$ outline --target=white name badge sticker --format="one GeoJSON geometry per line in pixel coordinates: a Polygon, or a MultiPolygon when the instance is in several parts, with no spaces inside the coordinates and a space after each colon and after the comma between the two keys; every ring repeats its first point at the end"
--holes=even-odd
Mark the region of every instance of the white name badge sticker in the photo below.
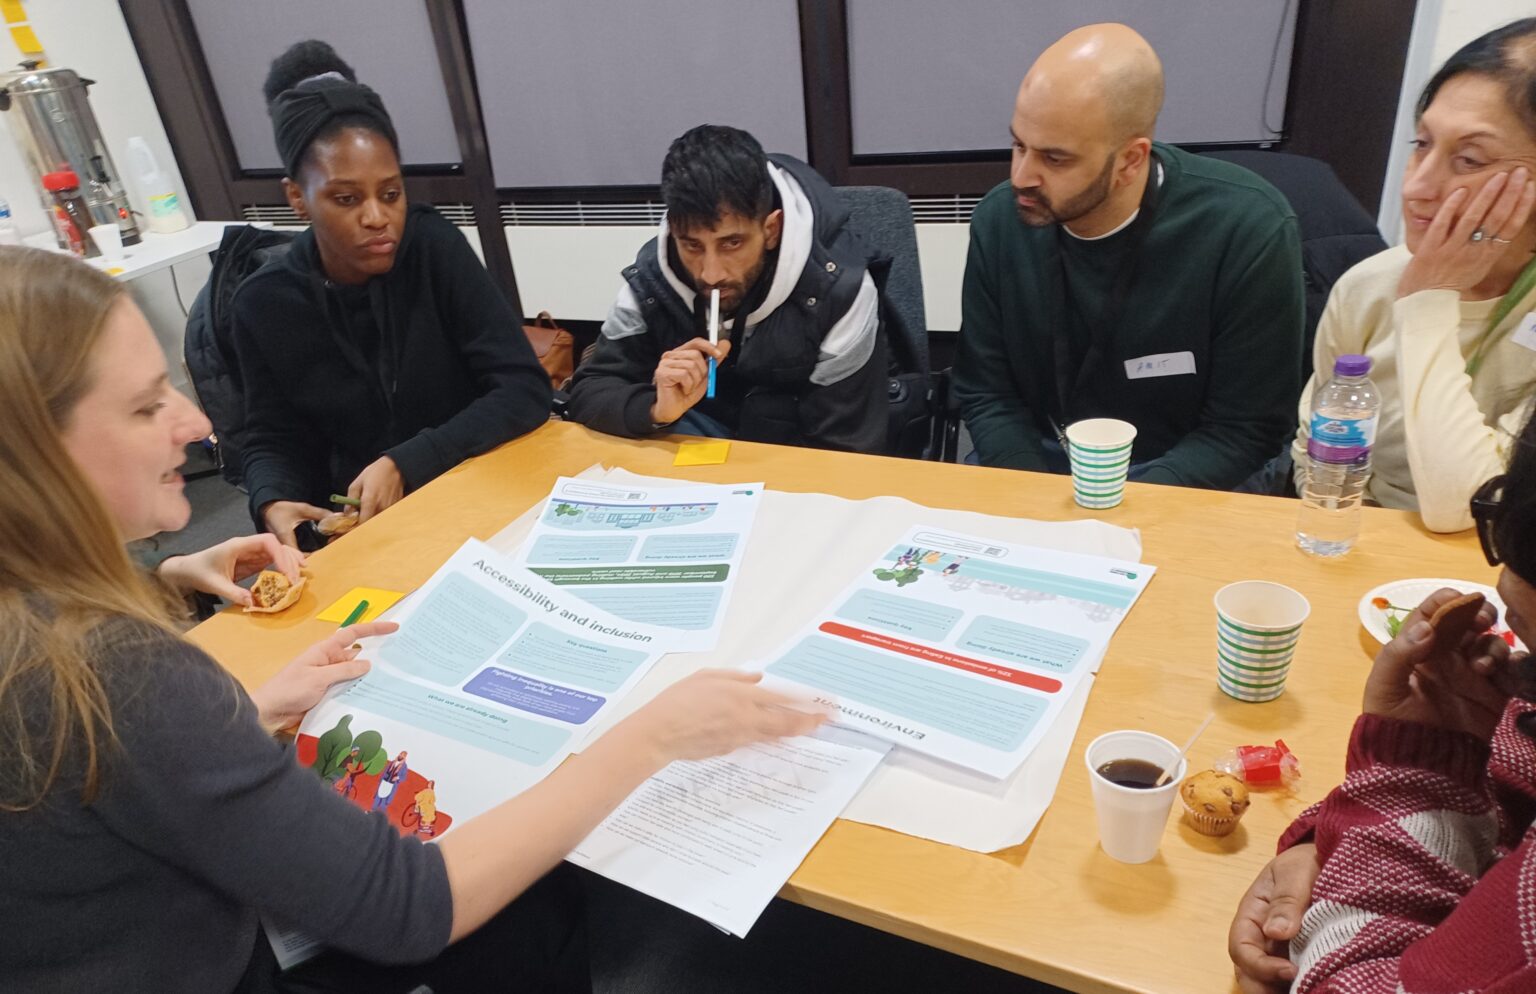
{"type": "Polygon", "coordinates": [[[1193,353],[1189,351],[1149,355],[1124,361],[1127,378],[1131,380],[1180,375],[1191,375],[1197,372],[1193,353]]]}
{"type": "Polygon", "coordinates": [[[1518,325],[1512,337],[1513,342],[1536,352],[1536,312],[1531,312],[1518,325]]]}

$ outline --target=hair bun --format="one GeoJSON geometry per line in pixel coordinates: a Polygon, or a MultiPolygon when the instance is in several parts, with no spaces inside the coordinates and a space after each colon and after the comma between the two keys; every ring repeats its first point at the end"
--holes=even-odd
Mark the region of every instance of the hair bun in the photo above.
{"type": "Polygon", "coordinates": [[[350,82],[357,82],[356,72],[344,61],[329,43],[318,40],[306,40],[294,44],[272,61],[262,92],[269,106],[278,96],[306,79],[328,73],[337,73],[350,82]]]}

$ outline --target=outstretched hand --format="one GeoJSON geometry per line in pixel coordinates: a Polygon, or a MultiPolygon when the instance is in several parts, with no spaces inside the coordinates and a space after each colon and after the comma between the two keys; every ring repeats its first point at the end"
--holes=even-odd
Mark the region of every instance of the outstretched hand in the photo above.
{"type": "Polygon", "coordinates": [[[296,726],[308,711],[315,706],[333,685],[365,675],[370,667],[369,661],[357,658],[361,648],[353,644],[359,639],[392,633],[399,628],[395,622],[369,622],[340,628],[334,635],[309,647],[250,695],[257,706],[261,723],[268,731],[275,732],[296,726]]]}
{"type": "Polygon", "coordinates": [[[670,686],[617,727],[639,735],[641,747],[651,749],[659,767],[678,759],[701,759],[723,754],[748,744],[810,733],[832,715],[829,709],[811,706],[804,700],[758,686],[763,674],[724,669],[702,669],[670,686]]]}

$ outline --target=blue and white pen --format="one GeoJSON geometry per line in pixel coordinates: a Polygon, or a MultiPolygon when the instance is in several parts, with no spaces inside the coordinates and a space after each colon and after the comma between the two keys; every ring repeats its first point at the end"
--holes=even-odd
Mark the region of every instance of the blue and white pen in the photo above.
{"type": "MultiPolygon", "coordinates": [[[[708,327],[709,343],[713,346],[717,346],[719,341],[719,290],[715,289],[711,291],[711,298],[708,327]]],[[[705,398],[714,398],[716,390],[716,380],[717,360],[711,356],[708,360],[708,378],[705,398]]]]}

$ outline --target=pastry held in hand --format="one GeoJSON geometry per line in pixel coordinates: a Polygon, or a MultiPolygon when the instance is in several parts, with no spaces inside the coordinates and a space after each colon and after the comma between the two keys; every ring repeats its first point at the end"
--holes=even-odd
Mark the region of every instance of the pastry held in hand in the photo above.
{"type": "Polygon", "coordinates": [[[263,570],[257,577],[251,588],[252,603],[243,609],[248,613],[279,613],[296,603],[306,582],[302,577],[295,583],[291,583],[285,575],[277,571],[263,570]]]}
{"type": "Polygon", "coordinates": [[[316,522],[316,529],[322,536],[333,537],[343,535],[355,528],[359,522],[359,512],[353,509],[332,513],[327,515],[316,522]]]}
{"type": "Polygon", "coordinates": [[[1482,593],[1475,592],[1463,595],[1442,605],[1434,613],[1429,622],[1433,630],[1437,649],[1444,650],[1456,647],[1475,623],[1486,599],[1482,593]]]}

